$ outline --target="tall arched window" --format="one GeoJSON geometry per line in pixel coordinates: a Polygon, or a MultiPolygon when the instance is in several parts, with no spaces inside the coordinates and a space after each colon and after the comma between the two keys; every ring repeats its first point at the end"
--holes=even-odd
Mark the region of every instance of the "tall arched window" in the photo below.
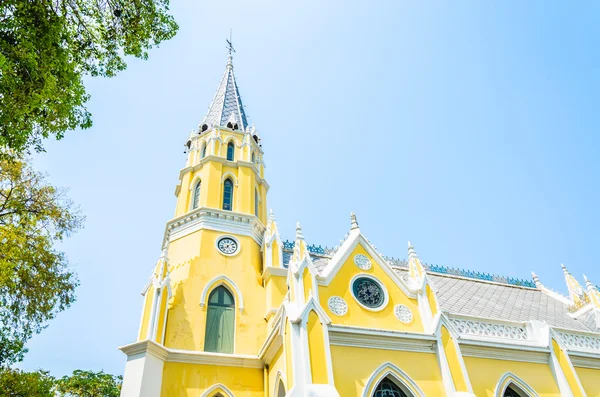
{"type": "Polygon", "coordinates": [[[223,210],[227,210],[231,211],[232,209],[233,195],[233,182],[229,178],[224,181],[223,188],[223,207],[222,205],[223,210]]]}
{"type": "Polygon", "coordinates": [[[205,157],[206,155],[206,143],[203,143],[201,149],[201,157],[200,157],[201,159],[205,157]]]}
{"type": "Polygon", "coordinates": [[[394,382],[390,379],[386,377],[380,382],[375,390],[373,397],[408,397],[408,394],[404,391],[394,382]]]}
{"type": "Polygon", "coordinates": [[[219,286],[211,292],[209,297],[206,321],[206,329],[204,350],[208,352],[233,353],[234,330],[235,310],[235,302],[231,293],[223,286],[219,286]]]}
{"type": "Polygon", "coordinates": [[[235,149],[233,141],[230,141],[227,146],[227,160],[230,161],[234,161],[234,157],[235,149]]]}
{"type": "Polygon", "coordinates": [[[199,180],[198,182],[195,186],[193,194],[192,210],[198,208],[200,195],[201,182],[199,180]]]}
{"type": "Polygon", "coordinates": [[[260,199],[258,191],[258,189],[255,189],[254,202],[254,212],[256,217],[260,216],[259,215],[259,205],[260,199]]]}
{"type": "Polygon", "coordinates": [[[252,152],[251,159],[252,163],[255,163],[256,161],[256,159],[255,152],[252,152]]]}
{"type": "Polygon", "coordinates": [[[510,384],[506,389],[503,394],[503,397],[527,397],[527,394],[523,392],[517,387],[513,384],[510,384]]]}

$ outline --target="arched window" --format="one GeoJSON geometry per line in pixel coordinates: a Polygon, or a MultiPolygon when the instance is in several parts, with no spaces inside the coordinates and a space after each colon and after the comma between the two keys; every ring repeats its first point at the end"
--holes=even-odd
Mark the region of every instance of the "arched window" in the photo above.
{"type": "Polygon", "coordinates": [[[259,196],[258,189],[255,189],[254,202],[254,212],[256,217],[260,216],[259,215],[259,204],[260,200],[259,196]]]}
{"type": "Polygon", "coordinates": [[[205,157],[206,155],[206,143],[203,143],[201,149],[201,157],[200,157],[201,159],[205,157]]]}
{"type": "Polygon", "coordinates": [[[233,195],[233,182],[229,178],[224,181],[223,188],[223,207],[222,205],[223,210],[227,210],[231,211],[232,209],[233,195]]]}
{"type": "Polygon", "coordinates": [[[209,297],[206,321],[206,329],[204,350],[208,352],[233,353],[234,330],[235,308],[235,303],[232,295],[224,286],[220,286],[211,292],[209,297]]]}
{"type": "Polygon", "coordinates": [[[285,397],[286,395],[286,393],[285,388],[281,379],[280,378],[278,388],[277,397],[285,397]]]}
{"type": "Polygon", "coordinates": [[[527,394],[521,391],[518,387],[513,384],[510,384],[506,389],[504,392],[503,397],[527,397],[527,394]]]}
{"type": "Polygon", "coordinates": [[[235,150],[233,141],[230,141],[227,146],[227,157],[226,157],[228,161],[234,161],[234,156],[235,150]]]}
{"type": "Polygon", "coordinates": [[[390,379],[386,377],[380,382],[375,390],[373,397],[408,397],[408,394],[404,391],[394,382],[390,379]]]}
{"type": "Polygon", "coordinates": [[[252,163],[255,163],[256,162],[256,158],[254,157],[256,157],[254,152],[252,152],[251,159],[252,163]]]}
{"type": "Polygon", "coordinates": [[[193,198],[192,209],[194,209],[198,208],[200,195],[201,182],[199,180],[198,182],[195,186],[193,194],[193,198]]]}

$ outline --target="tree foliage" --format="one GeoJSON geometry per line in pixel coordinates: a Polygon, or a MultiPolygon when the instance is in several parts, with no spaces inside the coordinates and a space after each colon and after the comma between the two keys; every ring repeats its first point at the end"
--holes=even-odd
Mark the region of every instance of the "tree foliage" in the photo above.
{"type": "Polygon", "coordinates": [[[0,370],[0,397],[54,397],[55,379],[45,371],[25,372],[17,369],[5,368],[0,370]]]}
{"type": "Polygon", "coordinates": [[[20,360],[26,351],[24,344],[33,334],[41,331],[45,326],[47,321],[69,306],[75,299],[74,290],[78,283],[76,276],[68,267],[68,262],[65,255],[54,247],[55,243],[60,241],[81,226],[83,219],[62,190],[48,184],[43,175],[37,173],[24,161],[0,158],[0,367],[20,360]]]}
{"type": "Polygon", "coordinates": [[[70,376],[66,376],[60,379],[56,379],[50,375],[45,371],[26,372],[16,369],[4,368],[0,370],[0,397],[119,397],[122,383],[122,377],[107,374],[102,371],[98,372],[77,370],[70,376]]]}
{"type": "Polygon", "coordinates": [[[1,0],[0,5],[0,147],[7,147],[19,153],[31,147],[37,150],[43,150],[42,139],[53,136],[59,139],[70,129],[90,127],[92,123],[90,114],[85,105],[89,98],[82,80],[84,75],[111,77],[127,67],[123,56],[131,55],[143,59],[147,58],[149,49],[174,36],[179,27],[168,13],[170,0],[1,0]]]}
{"type": "Polygon", "coordinates": [[[99,372],[77,370],[70,376],[66,376],[57,381],[57,391],[60,396],[95,397],[119,397],[122,383],[122,377],[108,374],[101,371],[99,372]]]}

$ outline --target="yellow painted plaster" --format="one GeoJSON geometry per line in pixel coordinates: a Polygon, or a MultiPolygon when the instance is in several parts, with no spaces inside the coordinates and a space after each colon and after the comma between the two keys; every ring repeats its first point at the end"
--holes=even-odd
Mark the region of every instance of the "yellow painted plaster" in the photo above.
{"type": "Polygon", "coordinates": [[[320,321],[318,316],[315,311],[310,311],[308,318],[307,329],[310,359],[311,375],[313,384],[328,384],[326,353],[325,349],[324,332],[322,323],[320,321]]]}
{"type": "Polygon", "coordinates": [[[313,289],[312,278],[311,274],[308,268],[307,266],[303,271],[302,276],[304,292],[305,303],[309,300],[311,291],[313,289]]]}
{"type": "Polygon", "coordinates": [[[531,387],[537,393],[539,397],[560,397],[560,392],[553,375],[550,366],[546,364],[530,363],[502,360],[489,359],[469,357],[463,357],[464,361],[471,383],[474,394],[478,397],[495,397],[494,392],[497,385],[503,375],[509,372],[521,379],[531,387]]]}
{"type": "Polygon", "coordinates": [[[600,370],[596,369],[577,367],[574,368],[588,397],[600,397],[600,370]]]}
{"type": "Polygon", "coordinates": [[[222,384],[226,387],[237,397],[264,397],[263,386],[263,368],[245,368],[225,366],[217,366],[168,362],[164,364],[161,396],[166,397],[200,397],[207,390],[217,384],[222,384]]]}
{"type": "Polygon", "coordinates": [[[434,396],[439,397],[446,396],[437,359],[435,354],[363,348],[331,345],[331,350],[333,371],[336,389],[342,397],[360,397],[373,372],[384,363],[390,362],[400,368],[413,380],[426,396],[434,396]]]}
{"type": "MultiPolygon", "coordinates": [[[[262,260],[259,246],[252,238],[245,236],[237,236],[241,247],[239,253],[233,257],[220,254],[215,246],[215,240],[224,233],[208,230],[201,230],[169,243],[169,261],[171,268],[172,308],[168,315],[165,345],[172,348],[203,351],[204,347],[206,313],[207,307],[200,307],[201,293],[209,282],[219,276],[224,275],[230,278],[242,292],[245,305],[243,312],[235,310],[235,341],[234,352],[240,354],[256,354],[266,338],[265,316],[265,292],[262,284],[261,273],[262,260]]],[[[236,301],[236,309],[239,309],[239,300],[234,289],[230,289],[236,301]]]]}
{"type": "Polygon", "coordinates": [[[332,314],[327,303],[328,299],[332,296],[340,296],[348,303],[348,312],[343,316],[330,315],[333,324],[338,324],[381,329],[386,330],[398,330],[416,332],[423,332],[423,326],[416,299],[408,298],[400,288],[385,272],[359,243],[341,267],[331,282],[328,286],[319,285],[319,297],[321,306],[327,310],[328,314],[332,314]],[[389,301],[383,310],[375,312],[367,310],[358,304],[351,291],[350,281],[358,274],[367,274],[376,278],[384,285],[389,295],[389,301]],[[409,324],[402,323],[394,316],[394,307],[398,303],[409,307],[413,315],[413,321],[409,324]],[[371,261],[372,265],[369,270],[362,270],[355,265],[353,257],[357,254],[366,255],[371,261]]]}
{"type": "Polygon", "coordinates": [[[467,383],[460,360],[460,356],[453,339],[446,327],[442,325],[440,328],[441,330],[441,340],[446,358],[451,374],[455,389],[461,392],[467,392],[468,390],[467,383]]]}
{"type": "Polygon", "coordinates": [[[152,285],[151,285],[146,292],[144,296],[144,305],[142,318],[142,322],[140,326],[140,331],[138,336],[138,340],[144,340],[148,338],[148,329],[154,298],[155,290],[152,285]]]}
{"type": "Polygon", "coordinates": [[[283,377],[283,380],[285,380],[285,359],[283,345],[272,359],[268,369],[268,394],[272,396],[277,397],[275,392],[278,380],[277,375],[279,373],[281,373],[283,377]]]}
{"type": "Polygon", "coordinates": [[[435,294],[429,284],[426,284],[426,294],[429,305],[431,310],[432,316],[435,316],[437,313],[437,302],[435,294]]]}
{"type": "Polygon", "coordinates": [[[586,394],[582,391],[577,381],[577,375],[576,373],[570,364],[570,360],[567,354],[564,352],[556,341],[557,340],[552,339],[552,348],[561,368],[574,397],[582,397],[586,394]]]}
{"type": "Polygon", "coordinates": [[[159,300],[159,309],[157,318],[157,322],[155,342],[162,344],[163,336],[165,329],[165,318],[168,312],[167,306],[168,294],[167,288],[163,288],[160,295],[159,300]]]}

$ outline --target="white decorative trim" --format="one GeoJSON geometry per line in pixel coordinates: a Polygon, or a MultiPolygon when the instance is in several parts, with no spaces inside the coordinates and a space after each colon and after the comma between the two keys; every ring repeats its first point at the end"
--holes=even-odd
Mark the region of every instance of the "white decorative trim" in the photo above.
{"type": "Polygon", "coordinates": [[[130,358],[146,355],[151,355],[156,357],[165,362],[178,362],[183,363],[238,367],[249,368],[264,368],[264,362],[255,356],[250,355],[215,353],[175,349],[167,348],[151,341],[142,341],[118,348],[130,358]]]}
{"type": "Polygon", "coordinates": [[[461,337],[462,336],[475,336],[487,338],[499,338],[528,341],[527,329],[525,325],[521,326],[516,325],[478,321],[471,319],[450,318],[449,320],[461,337]]]}
{"type": "Polygon", "coordinates": [[[385,350],[430,353],[434,353],[436,344],[436,336],[417,333],[394,331],[387,331],[348,326],[335,325],[331,325],[329,329],[329,338],[332,345],[385,350]]]}
{"type": "Polygon", "coordinates": [[[380,280],[375,277],[368,274],[363,273],[359,273],[353,277],[350,281],[350,290],[352,295],[356,301],[360,306],[366,310],[374,312],[378,312],[384,309],[388,305],[389,301],[389,295],[385,286],[380,280]],[[366,278],[371,280],[375,282],[381,289],[384,294],[384,301],[380,306],[375,308],[371,308],[361,303],[354,293],[353,283],[359,278],[366,278]]]}
{"type": "Polygon", "coordinates": [[[371,375],[366,383],[361,397],[370,397],[373,395],[373,391],[384,378],[389,377],[396,381],[405,392],[407,391],[412,395],[418,397],[425,397],[424,393],[412,379],[402,370],[391,362],[386,362],[377,368],[371,375]]]}
{"type": "Polygon", "coordinates": [[[503,397],[504,393],[511,383],[513,384],[528,395],[528,397],[538,397],[538,394],[525,382],[514,374],[507,372],[501,377],[496,386],[494,394],[495,397],[503,397]]]}
{"type": "Polygon", "coordinates": [[[564,344],[569,350],[573,350],[590,353],[600,354],[600,336],[594,336],[586,334],[581,333],[558,331],[557,329],[556,332],[564,344]]]}
{"type": "Polygon", "coordinates": [[[584,355],[581,353],[570,353],[569,356],[574,367],[582,367],[587,368],[596,369],[600,370],[600,357],[596,356],[592,356],[584,355]]]}
{"type": "Polygon", "coordinates": [[[366,256],[362,254],[356,254],[354,257],[354,262],[357,267],[363,270],[369,270],[372,266],[370,259],[366,256]]]}
{"type": "Polygon", "coordinates": [[[461,341],[460,347],[463,357],[470,357],[523,362],[531,363],[548,364],[550,355],[549,348],[535,347],[513,346],[508,345],[500,346],[486,346],[480,342],[466,341],[461,341]]]}
{"type": "Polygon", "coordinates": [[[200,207],[195,210],[169,221],[166,226],[163,242],[163,246],[175,240],[186,236],[199,230],[204,229],[237,234],[252,237],[261,247],[265,228],[258,218],[253,215],[245,214],[229,211],[200,207]]]}
{"type": "Polygon", "coordinates": [[[232,180],[234,184],[234,187],[238,188],[238,182],[237,178],[232,172],[228,171],[222,175],[221,182],[222,185],[225,181],[228,178],[232,180]]]}
{"type": "Polygon", "coordinates": [[[212,397],[213,393],[218,390],[219,390],[226,394],[227,395],[223,397],[234,397],[233,393],[225,386],[223,384],[219,383],[214,385],[208,389],[203,393],[201,397],[212,397]]]}
{"type": "Polygon", "coordinates": [[[243,312],[244,308],[243,296],[241,291],[239,287],[235,283],[235,282],[228,277],[224,275],[220,275],[207,282],[201,294],[200,303],[200,307],[205,307],[208,293],[219,286],[223,285],[227,288],[234,293],[239,312],[243,312]]]}
{"type": "Polygon", "coordinates": [[[342,297],[336,296],[331,296],[328,300],[328,307],[331,312],[335,315],[340,316],[342,316],[346,314],[348,310],[348,306],[346,302],[342,297]]]}
{"type": "Polygon", "coordinates": [[[408,324],[412,322],[413,318],[412,312],[408,306],[401,304],[399,304],[395,306],[394,311],[396,317],[402,322],[408,324]]]}
{"type": "Polygon", "coordinates": [[[218,236],[215,240],[215,247],[220,254],[222,255],[232,257],[230,256],[235,256],[240,252],[241,246],[240,242],[237,238],[231,235],[220,235],[222,236],[218,236]],[[218,244],[221,240],[227,238],[234,240],[236,244],[236,251],[230,254],[224,252],[219,248],[218,244]]]}

